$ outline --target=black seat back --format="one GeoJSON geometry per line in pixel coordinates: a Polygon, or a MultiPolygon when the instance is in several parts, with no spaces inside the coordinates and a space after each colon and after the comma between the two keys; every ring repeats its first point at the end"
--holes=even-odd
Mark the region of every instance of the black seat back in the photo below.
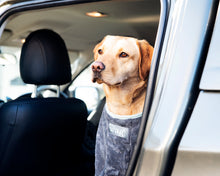
{"type": "MultiPolygon", "coordinates": [[[[81,154],[81,146],[83,141],[86,125],[87,111],[85,103],[80,100],[72,98],[71,99],[59,98],[22,98],[5,103],[0,109],[0,176],[11,175],[27,175],[31,176],[36,175],[79,175],[81,154]]],[[[21,73],[22,77],[26,83],[45,84],[55,83],[58,85],[69,82],[71,78],[68,54],[66,50],[61,48],[65,45],[58,35],[52,31],[46,30],[41,30],[35,32],[28,37],[26,45],[22,48],[21,67],[21,73]],[[39,74],[35,73],[32,74],[32,71],[36,71],[31,61],[32,57],[38,70],[44,69],[39,74]],[[26,60],[33,69],[26,69],[27,65],[26,60]],[[65,66],[58,67],[63,61],[65,66]],[[38,54],[38,59],[35,59],[36,54],[38,54]],[[60,74],[57,78],[58,72],[59,69],[60,74]],[[56,56],[64,56],[65,58],[56,56]],[[57,46],[60,50],[56,49],[57,46]],[[62,47],[59,47],[60,43],[62,47]]]]}

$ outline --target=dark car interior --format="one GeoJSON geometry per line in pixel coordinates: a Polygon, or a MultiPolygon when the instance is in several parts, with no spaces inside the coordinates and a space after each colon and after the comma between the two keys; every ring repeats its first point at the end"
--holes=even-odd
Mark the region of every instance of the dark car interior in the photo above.
{"type": "MultiPolygon", "coordinates": [[[[159,1],[149,0],[131,0],[127,1],[119,0],[117,1],[103,1],[87,3],[79,3],[66,6],[60,6],[31,10],[20,11],[10,16],[5,23],[5,27],[0,40],[0,46],[18,48],[20,52],[20,56],[17,60],[19,70],[20,78],[25,85],[34,85],[34,91],[23,93],[14,98],[4,100],[6,95],[0,92],[0,136],[0,175],[40,175],[43,173],[49,175],[94,175],[95,143],[96,132],[101,114],[105,101],[105,97],[100,96],[94,109],[90,110],[87,104],[84,100],[75,97],[75,87],[73,86],[76,78],[90,65],[93,60],[93,47],[106,35],[117,35],[130,36],[146,40],[153,45],[155,41],[159,19],[160,11],[160,6],[159,1]],[[39,88],[46,85],[46,89],[55,92],[55,96],[45,97],[39,88]],[[100,12],[101,17],[93,17],[89,16],[88,12],[100,12]],[[50,88],[51,85],[56,88],[50,88]]],[[[6,65],[2,64],[0,70],[5,69],[6,65]]],[[[5,84],[2,88],[7,89],[5,84]]],[[[89,99],[93,102],[93,98],[89,99]]]]}

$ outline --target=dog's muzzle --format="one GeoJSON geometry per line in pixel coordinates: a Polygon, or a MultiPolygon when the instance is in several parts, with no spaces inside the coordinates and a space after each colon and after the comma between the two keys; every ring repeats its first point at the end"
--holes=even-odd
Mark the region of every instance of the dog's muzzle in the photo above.
{"type": "Polygon", "coordinates": [[[99,61],[95,61],[91,66],[93,72],[93,76],[92,81],[95,82],[96,82],[96,81],[101,79],[101,72],[105,69],[105,65],[101,62],[99,61]]]}
{"type": "Polygon", "coordinates": [[[105,69],[105,65],[101,62],[99,61],[95,61],[94,63],[93,61],[92,67],[91,65],[93,72],[100,72],[104,70],[105,69]]]}

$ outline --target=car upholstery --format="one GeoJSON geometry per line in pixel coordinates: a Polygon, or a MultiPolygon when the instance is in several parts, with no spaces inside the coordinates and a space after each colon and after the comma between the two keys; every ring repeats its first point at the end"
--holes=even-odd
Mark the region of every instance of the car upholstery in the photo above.
{"type": "MultiPolygon", "coordinates": [[[[53,175],[67,175],[76,174],[80,172],[81,147],[83,140],[86,126],[87,110],[85,103],[79,99],[71,98],[66,99],[64,98],[50,97],[52,98],[21,98],[5,103],[0,110],[0,175],[38,175],[42,174],[53,175]]],[[[22,48],[20,65],[21,77],[25,83],[34,84],[52,84],[59,85],[68,83],[71,79],[71,72],[68,54],[65,44],[61,37],[56,33],[50,30],[39,30],[30,34],[27,38],[22,48]]]]}

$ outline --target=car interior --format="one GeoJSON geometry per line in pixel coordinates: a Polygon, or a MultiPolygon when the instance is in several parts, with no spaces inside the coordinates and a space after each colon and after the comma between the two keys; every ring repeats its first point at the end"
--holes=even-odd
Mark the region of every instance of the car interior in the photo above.
{"type": "Polygon", "coordinates": [[[68,175],[72,174],[81,175],[94,175],[94,162],[95,138],[100,116],[105,102],[105,96],[102,89],[102,85],[91,82],[91,70],[90,66],[93,61],[93,47],[107,35],[114,35],[129,36],[141,39],[145,39],[153,46],[155,42],[160,14],[160,2],[152,0],[131,0],[127,1],[121,0],[113,1],[98,1],[87,3],[73,3],[69,5],[64,5],[60,4],[52,7],[31,8],[27,10],[18,10],[7,18],[4,23],[0,40],[0,137],[0,174],[8,175],[18,173],[25,175],[37,175],[44,173],[59,175],[68,175]]]}
{"type": "MultiPolygon", "coordinates": [[[[1,144],[1,156],[2,159],[0,171],[3,175],[6,173],[12,175],[18,173],[21,168],[27,173],[23,175],[38,175],[42,173],[48,174],[65,173],[79,173],[80,163],[80,149],[83,141],[86,125],[87,109],[85,103],[78,99],[72,98],[59,98],[57,97],[41,98],[33,97],[20,97],[5,104],[1,109],[0,114],[1,118],[0,120],[1,128],[0,132],[1,144]],[[21,160],[23,162],[17,162],[21,160]]],[[[25,83],[31,84],[50,85],[48,84],[61,85],[71,81],[71,76],[70,65],[67,50],[63,41],[58,34],[50,30],[37,30],[28,36],[22,48],[20,66],[21,77],[25,83]]]]}

